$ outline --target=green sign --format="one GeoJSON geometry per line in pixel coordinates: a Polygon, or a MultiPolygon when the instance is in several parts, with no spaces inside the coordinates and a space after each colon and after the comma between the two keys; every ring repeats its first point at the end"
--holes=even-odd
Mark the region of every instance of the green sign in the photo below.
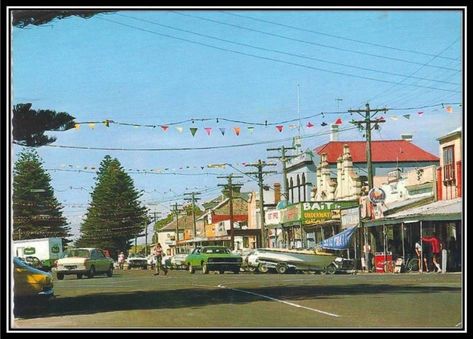
{"type": "Polygon", "coordinates": [[[60,251],[59,245],[55,244],[57,245],[52,246],[51,248],[51,252],[54,253],[59,253],[60,251]]]}
{"type": "Polygon", "coordinates": [[[340,220],[340,209],[354,207],[358,206],[358,201],[319,201],[317,202],[312,202],[302,203],[302,217],[302,223],[306,225],[314,224],[329,220],[340,220]]]}
{"type": "Polygon", "coordinates": [[[26,255],[30,255],[35,254],[35,248],[33,247],[28,247],[24,249],[24,254],[26,255]]]}
{"type": "Polygon", "coordinates": [[[287,207],[281,210],[280,215],[280,222],[284,224],[285,223],[291,222],[300,221],[301,211],[301,204],[295,204],[287,207]]]}

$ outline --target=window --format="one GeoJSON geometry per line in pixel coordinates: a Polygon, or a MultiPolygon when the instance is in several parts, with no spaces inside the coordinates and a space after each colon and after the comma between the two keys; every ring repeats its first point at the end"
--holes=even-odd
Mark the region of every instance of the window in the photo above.
{"type": "Polygon", "coordinates": [[[448,146],[443,148],[443,155],[444,169],[443,167],[444,175],[444,179],[445,181],[450,180],[454,180],[455,178],[454,156],[454,146],[448,146]]]}
{"type": "Polygon", "coordinates": [[[300,202],[301,201],[301,197],[300,190],[301,189],[300,184],[300,179],[298,174],[297,177],[297,181],[296,179],[297,185],[298,197],[298,201],[296,202],[300,202]]]}
{"type": "Polygon", "coordinates": [[[303,200],[304,202],[307,201],[306,194],[306,182],[305,175],[303,172],[302,176],[302,180],[303,196],[303,200]]]}
{"type": "Polygon", "coordinates": [[[290,196],[288,200],[292,202],[294,202],[294,197],[293,188],[294,186],[292,176],[290,179],[289,194],[290,196]]]}

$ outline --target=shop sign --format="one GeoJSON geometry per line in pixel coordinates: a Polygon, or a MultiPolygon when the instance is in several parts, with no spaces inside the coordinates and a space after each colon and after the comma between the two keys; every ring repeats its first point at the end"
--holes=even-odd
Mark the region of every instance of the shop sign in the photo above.
{"type": "Polygon", "coordinates": [[[24,249],[24,254],[26,255],[30,255],[35,254],[35,248],[33,247],[28,247],[24,249]]]}
{"type": "Polygon", "coordinates": [[[349,227],[358,225],[360,220],[359,215],[359,208],[357,207],[353,207],[355,208],[343,209],[341,211],[341,228],[344,229],[349,227]]]}
{"type": "Polygon", "coordinates": [[[329,220],[340,220],[341,216],[340,213],[340,209],[353,207],[359,204],[355,201],[322,201],[318,202],[314,202],[302,203],[302,224],[308,225],[318,223],[329,220]]]}
{"type": "Polygon", "coordinates": [[[301,204],[296,204],[288,206],[284,209],[280,210],[280,219],[281,223],[300,221],[301,211],[301,204]]]}
{"type": "Polygon", "coordinates": [[[280,223],[280,210],[270,210],[265,213],[265,224],[270,225],[276,225],[280,223]]]}
{"type": "Polygon", "coordinates": [[[386,194],[384,190],[383,189],[374,187],[368,193],[368,197],[371,202],[375,204],[384,202],[386,198],[386,194]]]}

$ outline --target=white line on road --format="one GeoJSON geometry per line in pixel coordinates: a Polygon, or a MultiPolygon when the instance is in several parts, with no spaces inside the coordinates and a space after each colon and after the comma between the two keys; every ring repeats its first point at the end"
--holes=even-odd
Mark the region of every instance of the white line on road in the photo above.
{"type": "Polygon", "coordinates": [[[252,292],[234,288],[226,287],[222,285],[218,285],[217,287],[225,289],[228,289],[236,291],[253,295],[265,298],[271,300],[283,303],[294,307],[301,308],[331,316],[335,317],[339,317],[341,316],[335,314],[308,307],[300,305],[290,302],[278,299],[268,296],[252,292]]]}

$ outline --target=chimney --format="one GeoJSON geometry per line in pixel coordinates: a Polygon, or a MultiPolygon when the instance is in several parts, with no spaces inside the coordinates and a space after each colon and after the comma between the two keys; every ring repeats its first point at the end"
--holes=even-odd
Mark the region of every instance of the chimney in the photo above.
{"type": "Polygon", "coordinates": [[[412,141],[413,137],[413,135],[411,134],[401,134],[401,139],[409,142],[412,141]]]}
{"type": "Polygon", "coordinates": [[[338,141],[338,135],[339,125],[333,124],[331,126],[330,141],[338,141]]]}
{"type": "Polygon", "coordinates": [[[274,183],[274,203],[277,204],[281,199],[281,184],[279,183],[274,183]]]}

